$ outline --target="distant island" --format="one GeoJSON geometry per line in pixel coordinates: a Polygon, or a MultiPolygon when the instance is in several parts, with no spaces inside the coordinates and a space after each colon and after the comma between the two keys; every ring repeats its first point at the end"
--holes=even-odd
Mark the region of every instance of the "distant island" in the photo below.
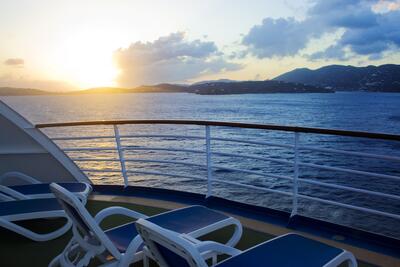
{"type": "Polygon", "coordinates": [[[88,94],[132,93],[191,93],[203,95],[251,94],[278,93],[332,93],[336,91],[355,91],[378,92],[400,92],[400,65],[390,64],[385,65],[361,67],[334,65],[326,66],[315,70],[311,70],[306,68],[296,69],[278,76],[271,80],[259,81],[237,81],[224,79],[212,81],[202,81],[189,85],[171,84],[165,83],[154,85],[145,85],[133,88],[102,87],[76,91],[66,92],[51,92],[37,89],[25,88],[0,87],[0,96],[44,95],[65,95],[88,94]]]}
{"type": "Polygon", "coordinates": [[[217,81],[210,81],[203,83],[198,83],[190,85],[161,84],[150,86],[141,86],[134,88],[126,88],[104,87],[75,91],[61,93],[51,92],[35,89],[11,88],[6,87],[0,88],[0,96],[11,96],[34,95],[70,95],[124,93],[189,93],[205,95],[245,94],[268,93],[333,93],[333,90],[323,88],[311,85],[278,81],[237,81],[233,82],[217,81]]]}
{"type": "Polygon", "coordinates": [[[45,95],[54,94],[54,93],[42,90],[37,89],[25,88],[4,87],[3,87],[0,87],[0,96],[14,96],[33,95],[45,95]]]}
{"type": "Polygon", "coordinates": [[[266,80],[268,81],[252,81],[230,82],[213,82],[197,84],[189,86],[189,90],[194,93],[204,95],[214,95],[237,94],[252,94],[275,93],[332,93],[335,91],[328,89],[311,85],[307,85],[299,83],[295,83],[280,81],[266,80]]]}
{"type": "Polygon", "coordinates": [[[356,91],[379,92],[400,92],[400,65],[390,64],[385,64],[387,65],[360,67],[336,65],[327,66],[314,70],[312,70],[305,68],[296,69],[281,75],[272,80],[299,83],[317,86],[339,91],[356,91]]]}

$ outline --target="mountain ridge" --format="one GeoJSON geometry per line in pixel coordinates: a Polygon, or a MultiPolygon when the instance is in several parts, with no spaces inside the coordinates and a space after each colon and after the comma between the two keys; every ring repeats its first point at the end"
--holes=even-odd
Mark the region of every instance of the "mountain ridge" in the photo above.
{"type": "Polygon", "coordinates": [[[400,65],[392,64],[384,64],[386,65],[376,66],[371,65],[364,67],[357,67],[349,65],[329,65],[313,70],[306,68],[299,68],[280,75],[271,80],[259,81],[239,81],[224,79],[197,82],[189,85],[183,84],[176,84],[162,83],[154,85],[143,85],[133,88],[111,87],[99,87],[67,92],[51,92],[39,89],[29,88],[0,87],[0,96],[39,95],[66,95],[89,94],[132,93],[172,93],[172,92],[219,95],[229,94],[268,93],[328,93],[336,91],[357,91],[380,92],[400,92],[400,65]]]}
{"type": "Polygon", "coordinates": [[[313,70],[306,68],[300,68],[287,72],[276,77],[272,80],[306,84],[323,87],[338,91],[358,91],[381,92],[400,92],[400,65],[392,64],[386,64],[378,66],[371,65],[363,67],[359,67],[348,65],[329,65],[313,70]]]}
{"type": "Polygon", "coordinates": [[[56,93],[52,92],[51,92],[39,89],[28,88],[24,88],[6,87],[0,87],[0,96],[12,96],[35,95],[52,95],[56,93]]]}

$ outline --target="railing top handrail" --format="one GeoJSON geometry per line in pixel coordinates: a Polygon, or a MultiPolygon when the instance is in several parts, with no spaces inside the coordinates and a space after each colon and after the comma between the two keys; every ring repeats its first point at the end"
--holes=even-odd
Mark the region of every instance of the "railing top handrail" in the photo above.
{"type": "Polygon", "coordinates": [[[332,135],[378,139],[400,141],[400,135],[383,133],[344,130],[320,128],[308,127],[288,126],[269,124],[257,124],[251,123],[229,122],[196,120],[178,120],[166,119],[164,120],[108,120],[86,121],[65,122],[57,123],[44,123],[35,125],[36,128],[68,127],[73,126],[82,126],[105,125],[115,125],[138,124],[167,124],[190,125],[215,126],[243,128],[254,129],[271,130],[292,132],[309,133],[332,135]]]}

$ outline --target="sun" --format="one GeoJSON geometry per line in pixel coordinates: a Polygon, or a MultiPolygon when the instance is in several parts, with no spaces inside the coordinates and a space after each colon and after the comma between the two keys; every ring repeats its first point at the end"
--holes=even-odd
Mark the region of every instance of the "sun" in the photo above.
{"type": "Polygon", "coordinates": [[[60,45],[58,54],[60,71],[66,80],[75,85],[81,88],[97,87],[102,86],[115,86],[115,80],[118,74],[118,70],[113,61],[113,52],[119,47],[115,45],[112,36],[108,36],[96,30],[83,30],[66,36],[64,42],[60,45]]]}

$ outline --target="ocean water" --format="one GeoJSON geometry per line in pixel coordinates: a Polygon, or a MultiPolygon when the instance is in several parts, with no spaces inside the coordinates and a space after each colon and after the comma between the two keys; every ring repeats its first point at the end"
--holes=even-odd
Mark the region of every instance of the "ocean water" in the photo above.
{"type": "MultiPolygon", "coordinates": [[[[125,94],[105,95],[1,97],[4,101],[33,123],[97,120],[138,119],[179,119],[228,121],[328,128],[400,134],[400,94],[364,93],[349,93],[321,94],[282,94],[203,96],[183,93],[159,94],[125,94]]],[[[183,176],[207,177],[207,170],[200,166],[139,161],[144,159],[153,160],[176,161],[206,165],[205,153],[176,152],[157,150],[139,150],[138,147],[155,147],[205,150],[204,139],[169,138],[122,138],[122,144],[133,149],[125,151],[125,157],[131,161],[127,162],[127,168],[138,172],[149,171],[172,175],[168,176],[129,173],[129,184],[167,188],[202,193],[206,193],[206,184],[204,180],[188,178],[183,176]]],[[[293,149],[289,148],[214,140],[211,144],[212,152],[213,178],[224,181],[237,182],[292,193],[292,182],[278,177],[293,177],[294,170],[293,165],[262,160],[239,158],[240,154],[291,161],[294,157],[293,149]],[[231,153],[236,156],[217,155],[217,152],[231,153]],[[239,172],[232,169],[242,169],[248,172],[239,172]],[[256,173],[271,175],[266,177],[256,173]]],[[[306,181],[314,181],[352,187],[396,195],[400,195],[400,180],[367,176],[301,166],[299,170],[299,194],[399,214],[400,214],[400,200],[369,195],[336,188],[317,186],[306,181]]],[[[308,199],[299,199],[299,213],[305,215],[400,238],[399,220],[346,208],[342,208],[308,199]]],[[[302,149],[299,154],[301,162],[372,172],[400,177],[400,161],[390,161],[331,153],[318,152],[302,149]]],[[[400,156],[400,142],[310,134],[300,134],[300,145],[321,148],[329,148],[396,156],[400,156]]],[[[284,195],[215,182],[213,186],[213,194],[238,201],[288,211],[292,209],[292,198],[284,195]]],[[[290,145],[294,145],[294,134],[277,131],[268,131],[212,127],[210,136],[290,145]]],[[[122,135],[137,134],[160,134],[205,136],[205,128],[200,126],[164,125],[119,126],[122,135]]],[[[73,127],[44,130],[50,137],[100,135],[113,135],[113,127],[73,127]]],[[[115,139],[106,139],[75,141],[56,141],[61,148],[82,147],[115,148],[115,139]]],[[[119,159],[115,150],[68,152],[69,157],[76,159],[94,158],[108,160],[119,159]]],[[[112,184],[121,184],[123,180],[119,172],[86,172],[95,183],[112,184]]],[[[75,161],[82,169],[120,170],[119,161],[75,161]]]]}

